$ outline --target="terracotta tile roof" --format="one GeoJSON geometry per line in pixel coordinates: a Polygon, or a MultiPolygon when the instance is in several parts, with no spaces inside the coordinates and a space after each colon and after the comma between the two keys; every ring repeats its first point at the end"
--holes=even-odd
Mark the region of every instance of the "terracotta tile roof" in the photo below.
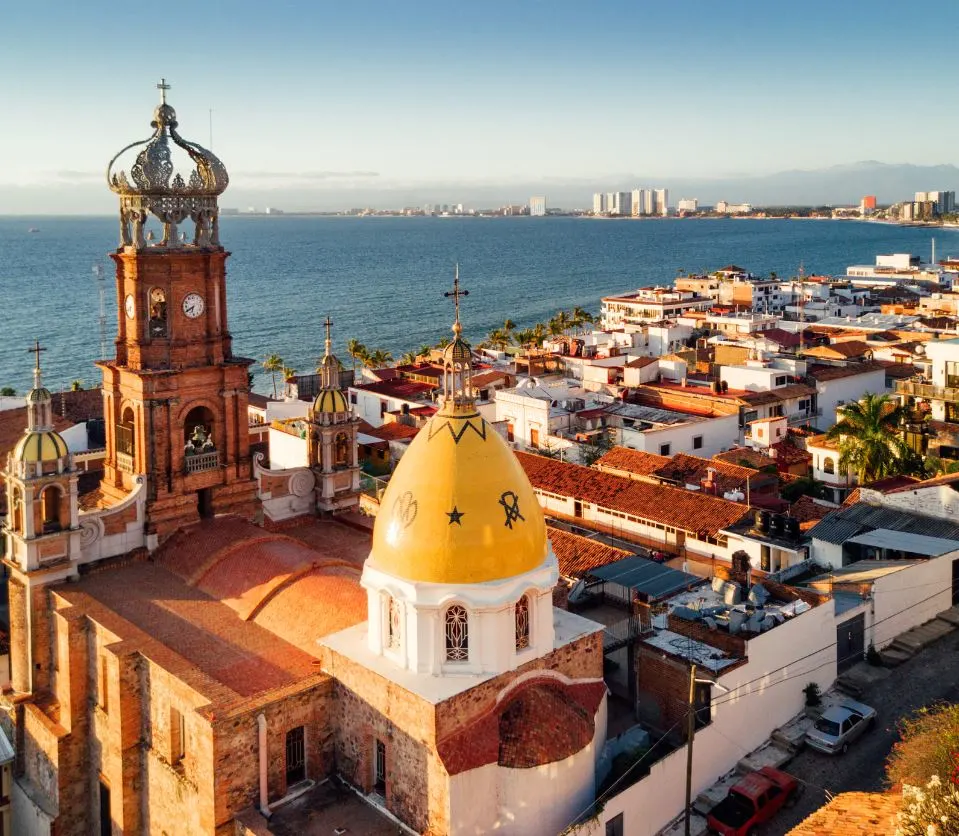
{"type": "Polygon", "coordinates": [[[812,814],[796,827],[788,832],[787,836],[891,836],[896,829],[896,814],[902,806],[902,796],[890,793],[847,792],[836,796],[828,803],[812,814]]]}
{"type": "Polygon", "coordinates": [[[490,370],[472,376],[472,383],[474,387],[480,388],[499,381],[509,379],[509,375],[506,371],[490,370]]]}
{"type": "Polygon", "coordinates": [[[531,454],[516,452],[517,456],[534,488],[587,502],[691,533],[713,536],[720,530],[738,522],[750,511],[746,506],[700,493],[643,482],[616,476],[583,466],[562,462],[531,454]]]}
{"type": "Polygon", "coordinates": [[[594,539],[574,534],[552,526],[547,526],[547,533],[554,553],[558,560],[560,575],[568,578],[581,576],[592,569],[609,564],[633,555],[631,552],[611,546],[594,539]]]}
{"type": "Polygon", "coordinates": [[[813,348],[805,352],[806,356],[822,358],[839,359],[853,359],[872,354],[873,349],[865,341],[857,340],[849,340],[840,342],[834,342],[830,344],[813,348]]]}
{"type": "Polygon", "coordinates": [[[821,519],[836,509],[836,506],[822,504],[809,496],[802,496],[790,506],[788,512],[790,516],[798,520],[802,531],[809,530],[821,519]]]}
{"type": "Polygon", "coordinates": [[[775,455],[774,457],[777,464],[789,465],[810,462],[813,457],[807,452],[800,449],[787,440],[784,440],[771,445],[771,449],[775,455]]]}
{"type": "Polygon", "coordinates": [[[53,394],[53,410],[56,414],[73,423],[83,423],[90,420],[103,419],[104,415],[102,391],[100,387],[93,387],[88,389],[74,390],[65,390],[53,394]]]}
{"type": "Polygon", "coordinates": [[[873,361],[854,363],[844,366],[836,366],[814,365],[808,369],[807,374],[818,382],[821,382],[864,374],[881,370],[885,370],[885,364],[873,361]]]}
{"type": "Polygon", "coordinates": [[[751,488],[756,488],[757,484],[767,483],[776,484],[777,480],[775,475],[762,473],[753,468],[723,461],[702,458],[682,453],[678,453],[653,474],[658,478],[679,483],[681,487],[687,484],[698,485],[709,476],[707,472],[710,467],[715,471],[714,478],[718,486],[718,492],[723,493],[737,489],[744,489],[748,481],[751,488]]]}
{"type": "Polygon", "coordinates": [[[401,440],[409,440],[415,437],[419,432],[418,428],[397,422],[390,422],[368,430],[364,430],[364,433],[373,437],[388,441],[401,440]]]}
{"type": "Polygon", "coordinates": [[[397,378],[357,385],[349,388],[361,392],[365,392],[412,401],[427,399],[438,387],[434,384],[428,384],[410,380],[397,378]]]}
{"type": "MultiPolygon", "coordinates": [[[[900,484],[883,491],[885,493],[893,493],[904,492],[917,489],[947,485],[953,486],[959,484],[959,473],[951,473],[942,475],[921,481],[912,479],[909,483],[900,484]]],[[[875,487],[873,484],[865,486],[871,488],[875,487]]],[[[897,477],[901,479],[909,479],[909,477],[897,477]]]]}
{"type": "Polygon", "coordinates": [[[643,476],[652,474],[670,461],[669,457],[630,449],[622,446],[615,446],[595,462],[594,467],[603,470],[614,470],[643,476]]]}
{"type": "Polygon", "coordinates": [[[758,470],[767,467],[776,467],[776,460],[752,448],[746,447],[737,447],[717,454],[712,457],[713,461],[727,462],[742,466],[752,467],[758,470]]]}
{"type": "Polygon", "coordinates": [[[594,734],[594,717],[560,688],[539,684],[526,689],[500,714],[498,764],[505,768],[522,769],[536,767],[566,759],[589,745],[594,734]]]}
{"type": "Polygon", "coordinates": [[[793,383],[771,390],[779,399],[786,399],[813,395],[817,391],[815,388],[802,383],[793,383]]]}
{"type": "Polygon", "coordinates": [[[912,363],[906,362],[900,362],[885,360],[878,360],[878,364],[882,366],[885,370],[887,378],[907,379],[913,377],[916,373],[915,367],[912,363]]]}
{"type": "Polygon", "coordinates": [[[265,409],[271,403],[281,402],[266,396],[251,392],[248,396],[248,402],[250,406],[261,409],[265,409]]]}
{"type": "Polygon", "coordinates": [[[858,503],[861,501],[860,487],[855,487],[843,502],[841,507],[845,508],[858,503]]]}

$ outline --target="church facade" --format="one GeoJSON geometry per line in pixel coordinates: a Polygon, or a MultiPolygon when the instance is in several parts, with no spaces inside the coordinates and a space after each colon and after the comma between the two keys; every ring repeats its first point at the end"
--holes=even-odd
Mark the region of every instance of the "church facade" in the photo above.
{"type": "Polygon", "coordinates": [[[247,412],[249,360],[233,355],[226,307],[226,252],[221,243],[217,199],[229,182],[225,167],[211,152],[182,137],[163,82],[150,138],[126,149],[111,162],[107,181],[120,200],[120,244],[115,254],[119,321],[115,360],[101,362],[107,443],[105,476],[97,492],[81,499],[71,454],[53,427],[51,397],[42,383],[39,343],[25,433],[4,467],[8,508],[3,530],[10,594],[12,691],[3,695],[4,719],[16,744],[13,825],[21,836],[88,834],[265,834],[294,798],[305,805],[328,778],[340,782],[408,831],[428,834],[555,833],[570,823],[595,797],[595,767],[607,733],[601,626],[552,606],[557,567],[537,498],[511,450],[475,409],[470,350],[460,334],[458,282],[453,340],[445,351],[443,405],[410,446],[388,485],[372,530],[352,510],[358,503],[357,421],[339,385],[341,366],[332,352],[329,319],[320,390],[301,428],[307,457],[302,466],[280,471],[251,460],[247,412]]]}

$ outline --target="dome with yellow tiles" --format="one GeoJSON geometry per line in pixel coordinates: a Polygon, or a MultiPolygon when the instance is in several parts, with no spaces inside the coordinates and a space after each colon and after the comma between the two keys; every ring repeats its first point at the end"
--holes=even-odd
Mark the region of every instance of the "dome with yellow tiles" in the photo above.
{"type": "Polygon", "coordinates": [[[334,389],[323,389],[317,395],[312,406],[312,411],[314,415],[323,414],[330,414],[341,413],[349,411],[349,406],[346,397],[340,390],[334,389]]]}
{"type": "Polygon", "coordinates": [[[20,439],[13,452],[13,458],[15,462],[31,463],[55,461],[68,455],[68,448],[66,442],[55,430],[29,432],[20,439]]]}
{"type": "Polygon", "coordinates": [[[375,568],[396,577],[414,581],[451,584],[471,584],[503,579],[526,573],[542,565],[547,555],[547,538],[543,514],[532,488],[518,460],[501,436],[472,408],[449,406],[437,413],[417,435],[397,467],[384,494],[376,521],[370,558],[375,568]]]}

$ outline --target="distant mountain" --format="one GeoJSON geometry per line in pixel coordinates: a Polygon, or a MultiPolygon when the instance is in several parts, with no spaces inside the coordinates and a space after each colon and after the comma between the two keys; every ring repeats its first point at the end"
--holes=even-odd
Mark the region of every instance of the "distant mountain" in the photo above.
{"type": "MultiPolygon", "coordinates": [[[[469,180],[412,183],[385,172],[375,177],[325,179],[307,171],[301,175],[246,175],[238,171],[220,204],[237,207],[279,207],[289,211],[333,211],[356,207],[395,208],[428,204],[459,203],[478,209],[525,203],[531,195],[546,195],[549,207],[590,208],[594,191],[626,190],[642,186],[668,188],[673,207],[680,198],[698,198],[701,204],[711,205],[720,200],[757,205],[857,205],[862,195],[875,194],[881,204],[911,199],[916,191],[959,188],[959,168],[952,165],[925,166],[864,161],[812,170],[790,170],[759,176],[740,174],[714,178],[671,177],[641,173],[619,173],[587,178],[547,177],[536,179],[519,177],[509,181],[469,180]]],[[[106,213],[115,211],[115,199],[93,173],[41,186],[0,186],[0,214],[61,213],[106,213]]]]}

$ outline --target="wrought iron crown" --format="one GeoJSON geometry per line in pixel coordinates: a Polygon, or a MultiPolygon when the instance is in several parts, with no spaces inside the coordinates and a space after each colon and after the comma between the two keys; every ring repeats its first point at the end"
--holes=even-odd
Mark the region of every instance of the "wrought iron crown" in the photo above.
{"type": "Polygon", "coordinates": [[[114,156],[107,167],[108,187],[120,196],[121,246],[139,249],[148,246],[142,231],[149,212],[163,223],[163,240],[153,246],[174,247],[186,245],[177,237],[177,226],[189,217],[196,225],[193,247],[219,247],[217,197],[228,187],[229,179],[226,168],[220,159],[197,143],[184,139],[177,131],[178,124],[175,109],[166,102],[167,83],[163,79],[157,86],[161,93],[161,101],[154,111],[151,123],[154,133],[147,139],[131,143],[114,156]]]}

